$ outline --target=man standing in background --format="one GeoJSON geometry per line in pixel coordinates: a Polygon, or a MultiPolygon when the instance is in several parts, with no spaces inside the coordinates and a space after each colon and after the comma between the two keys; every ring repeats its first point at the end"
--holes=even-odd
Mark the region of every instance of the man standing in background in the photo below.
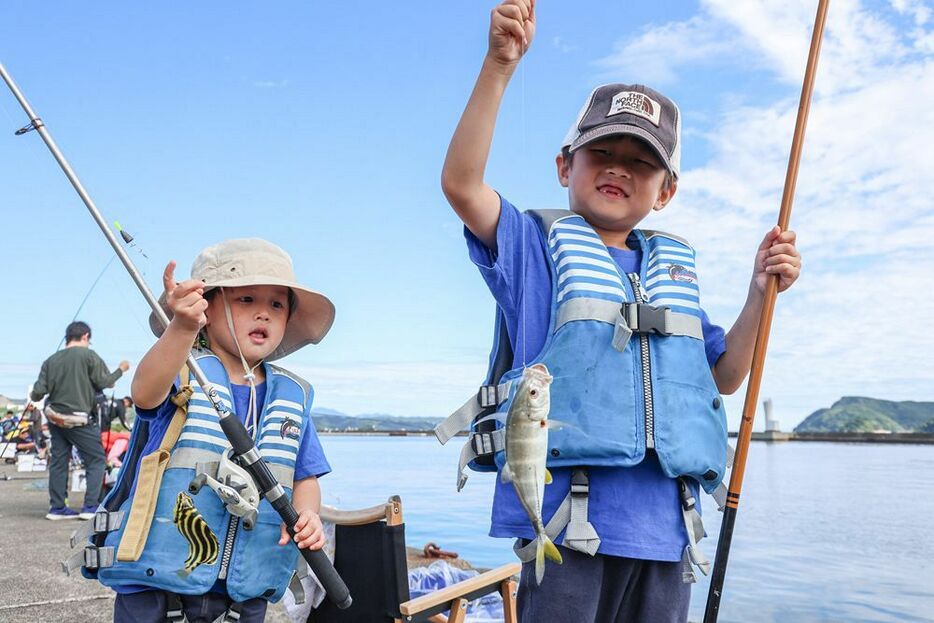
{"type": "Polygon", "coordinates": [[[105,466],[105,460],[98,423],[90,415],[95,407],[95,394],[102,389],[111,387],[129,368],[129,362],[124,360],[114,372],[109,372],[104,361],[90,347],[91,329],[86,323],[78,321],[67,325],[65,338],[66,346],[44,361],[30,397],[36,402],[48,394],[45,412],[48,419],[52,445],[49,474],[50,511],[45,517],[50,520],[73,519],[92,519],[99,503],[105,466]],[[73,446],[77,449],[85,465],[87,488],[83,507],[80,513],[68,508],[65,502],[68,483],[68,468],[73,446]]]}

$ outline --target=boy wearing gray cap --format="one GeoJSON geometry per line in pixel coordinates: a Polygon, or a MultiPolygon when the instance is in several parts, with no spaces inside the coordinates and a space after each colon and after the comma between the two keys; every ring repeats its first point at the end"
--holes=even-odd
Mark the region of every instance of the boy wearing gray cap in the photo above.
{"type": "Polygon", "coordinates": [[[443,192],[464,224],[469,251],[497,302],[497,336],[489,372],[481,392],[438,429],[443,442],[458,425],[472,425],[461,463],[480,471],[503,468],[504,432],[474,421],[490,413],[505,413],[513,402],[524,367],[541,362],[552,374],[550,417],[565,425],[548,433],[547,463],[552,479],[544,489],[542,515],[547,535],[558,544],[563,564],[549,564],[540,585],[534,580],[535,531],[512,486],[497,479],[490,536],[517,538],[516,551],[524,563],[518,597],[521,622],[686,621],[695,566],[706,573],[710,565],[696,543],[704,535],[696,501],[700,486],[710,493],[721,493],[728,452],[726,422],[720,393],[734,393],[749,371],[766,282],[778,274],[782,292],[797,279],[801,265],[793,231],[769,230],[758,249],[746,303],[729,333],[711,323],[701,308],[693,248],[679,236],[636,228],[643,219],[669,204],[677,191],[681,148],[681,115],[676,105],[661,93],[640,85],[612,84],[598,87],[588,96],[556,159],[558,182],[568,189],[570,210],[519,211],[483,181],[498,108],[509,80],[535,34],[534,0],[506,0],[492,12],[488,51],[473,92],[451,142],[442,174],[443,192]]]}

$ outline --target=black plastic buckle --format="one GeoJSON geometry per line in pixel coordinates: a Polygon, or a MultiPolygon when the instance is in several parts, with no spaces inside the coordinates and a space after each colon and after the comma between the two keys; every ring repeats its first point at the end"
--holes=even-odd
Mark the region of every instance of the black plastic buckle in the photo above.
{"type": "Polygon", "coordinates": [[[478,392],[478,402],[482,408],[486,408],[495,407],[499,405],[497,385],[482,385],[478,392]]]}
{"type": "Polygon", "coordinates": [[[570,491],[571,495],[589,495],[589,478],[583,471],[575,470],[572,474],[570,491]]]}
{"type": "Polygon", "coordinates": [[[636,304],[628,303],[624,305],[624,316],[627,320],[631,329],[636,333],[653,333],[664,336],[672,335],[667,326],[667,312],[671,309],[667,306],[656,307],[648,304],[636,304]],[[635,314],[632,313],[632,307],[635,307],[635,314]],[[635,322],[633,327],[633,319],[635,322]]]}
{"type": "Polygon", "coordinates": [[[694,509],[696,505],[696,500],[692,493],[690,488],[684,478],[677,478],[678,483],[682,508],[686,511],[690,511],[694,509]]]}

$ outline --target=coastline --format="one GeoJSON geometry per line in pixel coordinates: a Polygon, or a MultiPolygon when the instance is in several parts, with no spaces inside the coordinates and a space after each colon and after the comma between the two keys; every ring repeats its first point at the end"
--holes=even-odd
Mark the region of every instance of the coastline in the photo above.
{"type": "MultiPolygon", "coordinates": [[[[869,433],[849,432],[827,433],[803,433],[772,431],[766,432],[752,432],[752,441],[777,442],[792,441],[809,442],[907,444],[934,445],[934,434],[928,433],[869,433]]],[[[343,431],[330,430],[317,432],[321,436],[426,437],[433,435],[433,431],[414,431],[400,430],[378,431],[343,431]]],[[[733,430],[728,433],[729,438],[736,438],[739,434],[733,430]]],[[[466,432],[461,431],[457,436],[466,436],[466,432]]]]}
{"type": "MultiPolygon", "coordinates": [[[[752,432],[752,441],[779,442],[790,441],[813,442],[848,443],[908,444],[934,445],[934,434],[926,433],[876,433],[854,432],[807,433],[772,431],[765,432],[752,432]]],[[[736,438],[739,433],[731,431],[727,434],[731,438],[736,438]]]]}

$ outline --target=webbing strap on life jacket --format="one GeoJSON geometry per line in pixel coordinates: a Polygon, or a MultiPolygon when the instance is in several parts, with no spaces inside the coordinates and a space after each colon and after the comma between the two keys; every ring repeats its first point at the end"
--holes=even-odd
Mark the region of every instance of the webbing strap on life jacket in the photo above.
{"type": "Polygon", "coordinates": [[[65,574],[70,576],[73,571],[82,567],[92,570],[104,567],[109,567],[114,564],[115,554],[113,547],[99,547],[92,545],[87,545],[61,563],[62,570],[65,574]]]}
{"type": "Polygon", "coordinates": [[[678,484],[682,509],[682,516],[688,538],[688,542],[682,558],[684,583],[693,583],[697,581],[692,565],[697,566],[704,575],[708,575],[710,570],[710,563],[697,543],[704,537],[704,529],[702,520],[696,508],[697,502],[685,478],[680,477],[676,479],[678,484]]]}
{"type": "Polygon", "coordinates": [[[162,478],[171,456],[171,450],[179,437],[187,415],[187,404],[193,390],[189,384],[189,370],[186,364],[180,371],[180,389],[171,399],[177,408],[173,417],[158,449],[143,458],[140,463],[136,489],[124,532],[117,553],[117,561],[130,562],[138,560],[142,553],[149,535],[162,478]]]}
{"type": "MultiPolygon", "coordinates": [[[[652,333],[667,336],[683,336],[703,340],[702,324],[700,318],[694,315],[675,311],[666,306],[659,307],[644,303],[625,303],[621,305],[617,302],[595,298],[579,297],[564,301],[558,309],[556,321],[556,330],[568,322],[582,320],[591,320],[628,328],[631,333],[652,333]]],[[[625,350],[624,345],[618,350],[625,350]]]]}
{"type": "MultiPolygon", "coordinates": [[[[166,623],[188,623],[181,596],[174,593],[166,593],[167,598],[166,619],[166,623]]],[[[242,604],[236,602],[231,604],[229,608],[216,617],[211,623],[236,623],[241,619],[242,604]]]]}
{"type": "Polygon", "coordinates": [[[458,492],[462,489],[468,479],[465,470],[468,463],[481,456],[490,456],[505,449],[505,427],[489,432],[481,432],[471,433],[469,438],[462,448],[458,465],[457,488],[458,492]]]}
{"type": "Polygon", "coordinates": [[[86,543],[92,535],[105,534],[119,529],[122,525],[127,512],[120,510],[111,512],[104,510],[98,510],[95,514],[93,519],[83,523],[83,525],[73,532],[69,541],[70,547],[73,548],[80,544],[86,543]]]}
{"type": "Polygon", "coordinates": [[[508,381],[497,385],[483,385],[476,395],[471,397],[458,409],[435,427],[434,432],[440,443],[444,444],[461,431],[468,429],[473,420],[488,408],[498,406],[508,399],[512,381],[508,381]]]}
{"type": "MultiPolygon", "coordinates": [[[[718,506],[718,511],[723,512],[725,507],[728,490],[728,478],[724,477],[716,489],[710,494],[714,499],[718,506]]],[[[727,455],[726,468],[731,470],[735,455],[735,450],[731,445],[727,444],[727,455]]]]}
{"type": "MultiPolygon", "coordinates": [[[[697,566],[705,576],[709,574],[710,563],[699,546],[699,541],[704,537],[705,533],[702,519],[696,508],[697,504],[684,478],[677,478],[682,508],[682,517],[688,538],[688,543],[682,557],[682,575],[684,583],[695,583],[697,578],[692,566],[697,566]]],[[[710,494],[716,502],[720,512],[724,511],[728,488],[727,483],[728,479],[724,478],[716,489],[710,494]]],[[[735,456],[735,449],[727,443],[727,457],[726,466],[728,470],[732,467],[735,456]]]]}
{"type": "Polygon", "coordinates": [[[296,568],[290,580],[288,588],[292,595],[296,605],[304,604],[306,599],[306,594],[302,582],[308,575],[309,568],[303,557],[299,557],[296,564],[296,568]]]}
{"type": "MultiPolygon", "coordinates": [[[[588,520],[589,478],[586,468],[581,467],[572,469],[571,490],[545,526],[545,532],[552,541],[567,527],[561,546],[585,553],[592,556],[596,554],[600,544],[600,539],[593,526],[588,520]]],[[[518,558],[523,562],[534,561],[538,542],[534,539],[521,548],[516,542],[513,549],[518,558]]]]}

